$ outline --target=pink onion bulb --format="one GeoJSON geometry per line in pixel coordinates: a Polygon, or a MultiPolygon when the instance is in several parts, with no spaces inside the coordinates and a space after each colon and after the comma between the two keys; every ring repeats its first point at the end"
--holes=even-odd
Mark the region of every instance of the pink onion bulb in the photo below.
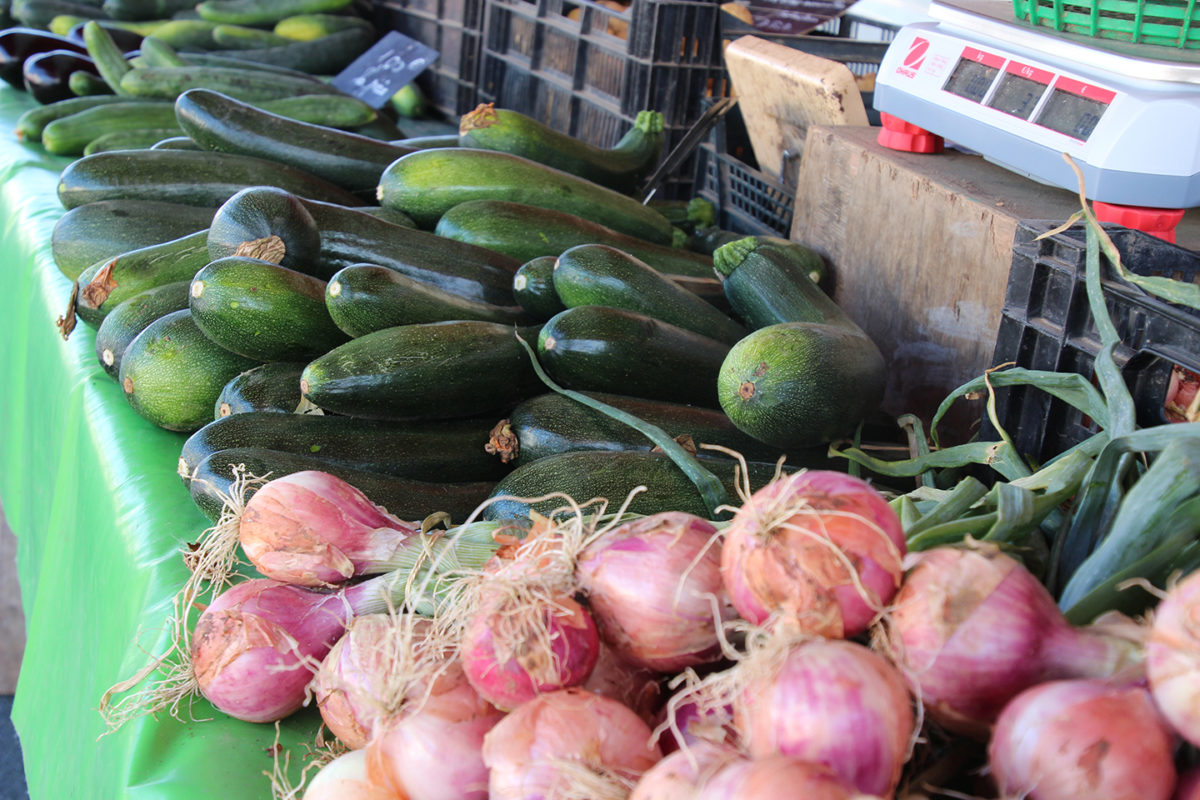
{"type": "Polygon", "coordinates": [[[367,774],[366,759],[363,750],[345,752],[320,768],[308,784],[302,796],[303,800],[403,800],[386,788],[372,784],[367,774]]]}
{"type": "Polygon", "coordinates": [[[1171,800],[1200,800],[1200,766],[1193,766],[1180,773],[1176,788],[1171,800]]]}
{"type": "Polygon", "coordinates": [[[714,774],[730,762],[745,759],[738,750],[731,745],[700,741],[685,750],[678,750],[666,756],[644,773],[627,800],[694,800],[701,786],[714,774]]]}
{"type": "Polygon", "coordinates": [[[728,594],[741,617],[760,625],[773,615],[792,619],[803,633],[838,638],[861,634],[892,598],[900,584],[906,545],[900,521],[881,495],[862,480],[834,471],[809,470],[780,477],[758,491],[738,510],[728,528],[722,552],[721,571],[728,594]]]}
{"type": "Polygon", "coordinates": [[[1146,690],[1137,686],[1117,686],[1095,678],[1044,682],[1021,693],[999,714],[988,750],[988,762],[1000,792],[1007,797],[1028,797],[1034,800],[1169,800],[1177,779],[1173,758],[1174,742],[1146,690]]]}
{"type": "Polygon", "coordinates": [[[720,573],[720,547],[713,544],[718,530],[707,520],[682,512],[665,512],[626,522],[603,533],[583,550],[577,560],[576,573],[603,640],[626,660],[649,669],[672,673],[720,658],[718,627],[737,615],[725,594],[720,573]]]}
{"type": "Polygon", "coordinates": [[[412,713],[401,713],[381,720],[366,748],[368,774],[375,783],[386,787],[404,800],[488,800],[488,770],[483,761],[482,749],[485,736],[505,715],[482,699],[460,672],[442,677],[436,691],[412,713]]]}
{"type": "Polygon", "coordinates": [[[663,700],[663,689],[657,672],[630,664],[617,657],[611,648],[601,643],[596,664],[588,678],[580,687],[611,698],[627,706],[651,725],[659,713],[663,700]]]}
{"type": "Polygon", "coordinates": [[[1200,572],[1194,572],[1170,589],[1155,610],[1146,647],[1146,671],[1151,693],[1163,715],[1179,735],[1195,746],[1200,746],[1200,572]]]}
{"type": "Polygon", "coordinates": [[[267,482],[247,501],[241,515],[238,531],[242,549],[261,574],[272,579],[304,586],[327,587],[343,583],[352,577],[389,571],[395,567],[392,558],[402,543],[420,529],[401,521],[370,501],[363,493],[343,480],[324,472],[310,470],[290,474],[267,482]]]}
{"type": "Polygon", "coordinates": [[[699,793],[694,796],[696,800],[777,800],[784,798],[802,798],[806,800],[852,800],[865,797],[848,782],[826,766],[782,755],[776,755],[760,759],[732,761],[710,778],[699,793]]]}
{"type": "Polygon", "coordinates": [[[750,669],[751,675],[734,703],[734,725],[741,733],[749,755],[756,759],[779,754],[825,765],[848,784],[869,795],[891,796],[907,758],[915,723],[912,700],[901,675],[888,661],[860,644],[843,640],[812,639],[789,647],[782,660],[761,669],[747,661],[735,669],[750,669]]]}
{"type": "Polygon", "coordinates": [[[1042,584],[1016,560],[994,548],[942,547],[923,552],[895,598],[889,620],[891,656],[918,686],[928,717],[950,730],[982,738],[1005,704],[1022,690],[1045,680],[1072,677],[1105,677],[1138,662],[1141,650],[1135,642],[1069,625],[1042,584]]]}
{"type": "Polygon", "coordinates": [[[684,699],[679,696],[670,699],[656,723],[655,731],[658,736],[658,742],[664,753],[672,753],[685,746],[692,747],[701,742],[733,745],[739,738],[733,723],[733,705],[713,706],[696,698],[684,699]]]}
{"type": "Polygon", "coordinates": [[[650,744],[651,730],[636,714],[617,701],[577,688],[571,688],[540,695],[511,712],[484,737],[483,760],[490,769],[490,800],[551,800],[564,797],[589,797],[593,800],[627,797],[629,786],[662,757],[657,747],[650,744]]]}

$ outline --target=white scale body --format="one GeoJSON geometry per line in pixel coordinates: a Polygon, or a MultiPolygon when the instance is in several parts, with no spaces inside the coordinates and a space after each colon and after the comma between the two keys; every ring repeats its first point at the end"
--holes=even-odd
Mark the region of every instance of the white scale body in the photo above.
{"type": "Polygon", "coordinates": [[[1200,207],[1200,53],[1156,46],[1134,45],[1044,31],[1013,18],[1011,2],[990,3],[959,0],[960,4],[930,3],[931,22],[916,22],[900,29],[881,63],[874,94],[875,108],[939,135],[1019,174],[1075,192],[1079,179],[1061,154],[1068,153],[1082,172],[1088,199],[1117,204],[1163,208],[1200,207]]]}

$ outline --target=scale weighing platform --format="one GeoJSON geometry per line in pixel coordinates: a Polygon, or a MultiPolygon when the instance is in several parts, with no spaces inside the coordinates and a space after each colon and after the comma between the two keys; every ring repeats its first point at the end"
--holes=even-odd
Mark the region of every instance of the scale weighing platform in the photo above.
{"type": "Polygon", "coordinates": [[[913,23],[900,29],[880,65],[873,102],[885,120],[879,143],[893,148],[935,153],[942,137],[1010,170],[1047,184],[1077,192],[1079,179],[1061,154],[1069,154],[1082,173],[1087,197],[1098,202],[1097,215],[1144,229],[1169,233],[1187,208],[1200,206],[1200,54],[1193,50],[1130,43],[1057,32],[1015,19],[1010,0],[937,0],[928,7],[932,21],[913,23]],[[1128,206],[1143,216],[1131,224],[1120,215],[1128,206]]]}

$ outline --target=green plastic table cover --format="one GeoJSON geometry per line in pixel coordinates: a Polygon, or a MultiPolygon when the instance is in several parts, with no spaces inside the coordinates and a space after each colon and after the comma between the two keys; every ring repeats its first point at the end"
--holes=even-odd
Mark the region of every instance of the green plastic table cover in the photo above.
{"type": "MultiPolygon", "coordinates": [[[[201,701],[184,710],[185,722],[163,714],[138,718],[109,734],[97,707],[108,687],[135,674],[167,641],[165,625],[174,596],[187,576],[180,550],[207,526],[175,471],[183,436],[154,427],[131,410],[116,382],[104,373],[94,353],[94,331],[81,323],[65,342],[54,324],[66,306],[71,286],[52,261],[50,241],[54,224],[64,212],[55,195],[59,173],[70,160],[48,156],[40,145],[20,143],[12,132],[18,115],[36,104],[25,93],[4,86],[0,91],[0,260],[4,287],[0,294],[0,425],[0,499],[18,543],[18,573],[28,636],[13,708],[31,800],[270,798],[276,727],[232,721],[201,701]]],[[[293,781],[320,723],[315,711],[305,710],[283,722],[279,742],[291,756],[293,781]]]]}

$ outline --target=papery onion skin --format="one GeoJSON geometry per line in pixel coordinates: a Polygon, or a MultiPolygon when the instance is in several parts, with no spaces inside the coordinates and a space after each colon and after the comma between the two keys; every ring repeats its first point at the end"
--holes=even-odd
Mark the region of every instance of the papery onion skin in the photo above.
{"type": "Polygon", "coordinates": [[[284,718],[303,706],[306,688],[314,674],[308,661],[319,662],[342,634],[353,612],[344,595],[323,593],[263,578],[247,580],[222,592],[202,613],[194,629],[191,641],[192,668],[201,693],[219,710],[238,719],[253,722],[268,722],[284,718]]]}
{"type": "Polygon", "coordinates": [[[901,582],[906,544],[900,520],[881,495],[866,482],[843,473],[824,470],[810,470],[782,476],[758,491],[738,510],[727,529],[722,551],[721,571],[728,595],[741,617],[761,625],[772,615],[792,619],[804,633],[835,638],[851,637],[863,632],[893,597],[901,582]]]}
{"type": "Polygon", "coordinates": [[[731,745],[699,741],[689,747],[687,751],[678,750],[666,756],[643,774],[627,800],[694,800],[703,782],[729,762],[746,758],[731,745]]]}
{"type": "Polygon", "coordinates": [[[1174,586],[1156,607],[1146,647],[1146,671],[1151,693],[1163,715],[1179,735],[1195,746],[1200,747],[1200,572],[1194,572],[1174,586]]]}
{"type": "Polygon", "coordinates": [[[682,512],[664,512],[626,522],[602,534],[580,553],[575,570],[603,640],[626,660],[649,669],[672,673],[721,658],[718,625],[737,616],[725,593],[720,571],[720,547],[714,540],[718,530],[707,520],[682,512]]]}
{"type": "Polygon", "coordinates": [[[1041,800],[1170,800],[1177,778],[1173,757],[1174,740],[1144,687],[1117,686],[1095,678],[1044,682],[1019,694],[999,715],[988,750],[988,762],[1001,795],[1041,800]]]}
{"type": "Polygon", "coordinates": [[[711,777],[698,794],[694,795],[695,800],[777,800],[784,798],[802,798],[806,800],[863,800],[870,795],[862,795],[850,784],[826,766],[782,755],[776,755],[754,760],[745,759],[733,761],[711,777]]]}
{"type": "Polygon", "coordinates": [[[776,671],[752,675],[734,703],[734,724],[744,738],[748,754],[755,760],[778,754],[825,765],[857,790],[871,795],[892,796],[907,757],[915,722],[912,699],[902,676],[888,661],[865,647],[850,641],[813,639],[792,646],[776,671]]]}
{"type": "Polygon", "coordinates": [[[685,745],[692,746],[700,742],[734,744],[739,738],[733,724],[733,707],[726,705],[714,708],[702,708],[697,700],[688,700],[673,703],[669,700],[659,717],[653,722],[657,731],[661,727],[658,742],[664,753],[673,753],[685,745]]]}
{"type": "Polygon", "coordinates": [[[635,779],[662,758],[658,747],[650,744],[651,730],[636,714],[619,702],[578,688],[570,688],[541,695],[512,711],[487,734],[484,741],[483,758],[490,771],[489,800],[551,800],[561,792],[562,762],[573,761],[587,767],[614,771],[635,779]]]}
{"type": "Polygon", "coordinates": [[[663,702],[663,690],[659,673],[623,661],[607,646],[601,643],[596,664],[588,678],[580,687],[589,691],[609,697],[623,703],[649,724],[654,724],[663,702]]]}
{"type": "Polygon", "coordinates": [[[480,695],[502,710],[511,710],[542,693],[579,685],[587,680],[595,666],[599,655],[600,642],[598,632],[589,612],[569,595],[559,595],[553,605],[544,603],[514,612],[503,592],[496,592],[484,600],[468,622],[462,636],[460,653],[465,673],[480,695]],[[522,619],[531,619],[547,628],[549,645],[525,630],[522,619]]]}
{"type": "Polygon", "coordinates": [[[361,491],[336,476],[309,469],[268,481],[247,501],[239,523],[239,537],[243,550],[261,574],[270,578],[303,586],[328,587],[340,584],[357,575],[372,574],[390,569],[389,561],[405,539],[419,531],[413,526],[402,522],[371,502],[361,491]]]}
{"type": "Polygon", "coordinates": [[[333,646],[325,658],[313,681],[313,694],[324,723],[345,746],[353,750],[365,747],[376,722],[386,714],[385,701],[381,694],[381,674],[391,666],[385,663],[388,651],[384,638],[394,635],[395,629],[390,618],[382,613],[359,616],[351,622],[345,633],[333,646]]]}
{"type": "Polygon", "coordinates": [[[372,784],[367,775],[365,754],[361,751],[350,751],[337,757],[325,765],[316,773],[308,784],[303,795],[303,800],[404,800],[388,789],[372,784]]]}
{"type": "Polygon", "coordinates": [[[1135,643],[1069,626],[1045,587],[1015,559],[994,548],[939,547],[922,553],[896,596],[888,620],[890,654],[918,687],[928,716],[948,730],[984,739],[1002,707],[1021,691],[1045,680],[1076,677],[1104,677],[1139,661],[1140,649],[1135,643]]]}

